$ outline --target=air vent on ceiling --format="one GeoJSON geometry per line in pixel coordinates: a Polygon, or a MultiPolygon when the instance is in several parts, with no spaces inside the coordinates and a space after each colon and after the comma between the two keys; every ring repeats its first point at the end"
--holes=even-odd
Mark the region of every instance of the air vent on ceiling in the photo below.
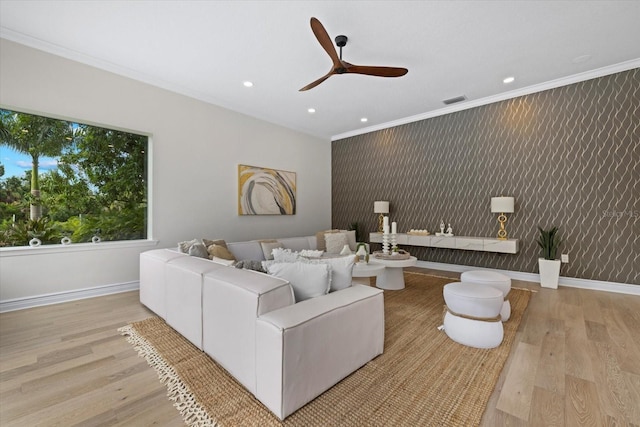
{"type": "Polygon", "coordinates": [[[463,101],[467,99],[466,96],[462,95],[456,97],[444,100],[443,101],[444,104],[448,105],[456,103],[463,101]]]}

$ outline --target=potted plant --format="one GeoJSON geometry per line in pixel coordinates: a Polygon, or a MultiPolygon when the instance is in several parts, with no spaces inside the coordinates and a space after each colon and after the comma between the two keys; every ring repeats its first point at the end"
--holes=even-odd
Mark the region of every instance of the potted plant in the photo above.
{"type": "Polygon", "coordinates": [[[560,245],[561,241],[557,233],[558,228],[554,227],[548,230],[544,230],[539,226],[540,235],[537,242],[542,249],[542,257],[539,258],[539,262],[540,282],[542,287],[557,289],[561,262],[556,259],[557,252],[560,245]]]}

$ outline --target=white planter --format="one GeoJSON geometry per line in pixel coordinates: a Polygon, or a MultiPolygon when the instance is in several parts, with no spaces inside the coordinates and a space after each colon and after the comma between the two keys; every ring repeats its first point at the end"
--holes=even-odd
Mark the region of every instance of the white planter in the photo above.
{"type": "Polygon", "coordinates": [[[561,262],[560,260],[547,260],[543,258],[539,258],[540,283],[542,287],[549,288],[557,289],[561,262]]]}

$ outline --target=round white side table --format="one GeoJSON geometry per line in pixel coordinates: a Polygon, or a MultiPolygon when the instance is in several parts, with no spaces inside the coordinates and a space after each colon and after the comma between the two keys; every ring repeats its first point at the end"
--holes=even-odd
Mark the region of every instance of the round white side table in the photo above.
{"type": "Polygon", "coordinates": [[[377,277],[385,270],[385,266],[378,263],[374,263],[370,261],[369,263],[359,262],[361,263],[355,263],[353,268],[352,273],[353,282],[361,284],[370,285],[369,277],[377,277]]]}
{"type": "Polygon", "coordinates": [[[391,260],[375,258],[370,258],[370,264],[378,263],[383,265],[385,268],[380,275],[377,276],[376,285],[379,288],[389,290],[398,290],[406,288],[403,273],[403,268],[406,267],[415,266],[417,262],[417,258],[412,255],[409,259],[397,260],[391,260]]]}

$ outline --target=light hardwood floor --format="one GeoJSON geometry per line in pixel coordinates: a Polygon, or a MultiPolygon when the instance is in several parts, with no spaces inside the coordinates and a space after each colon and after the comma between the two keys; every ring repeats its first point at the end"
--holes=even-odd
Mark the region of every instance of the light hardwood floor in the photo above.
{"type": "MultiPolygon", "coordinates": [[[[119,334],[117,328],[130,322],[149,317],[152,313],[139,304],[137,291],[7,313],[0,315],[0,426],[147,425],[179,426],[183,424],[177,411],[167,399],[165,386],[160,383],[155,373],[119,334]]],[[[530,288],[538,291],[533,295],[509,357],[484,414],[482,426],[640,426],[640,297],[562,287],[557,290],[542,289],[536,284],[514,281],[513,286],[530,288]]],[[[421,270],[443,276],[460,277],[455,273],[421,270]]]]}

